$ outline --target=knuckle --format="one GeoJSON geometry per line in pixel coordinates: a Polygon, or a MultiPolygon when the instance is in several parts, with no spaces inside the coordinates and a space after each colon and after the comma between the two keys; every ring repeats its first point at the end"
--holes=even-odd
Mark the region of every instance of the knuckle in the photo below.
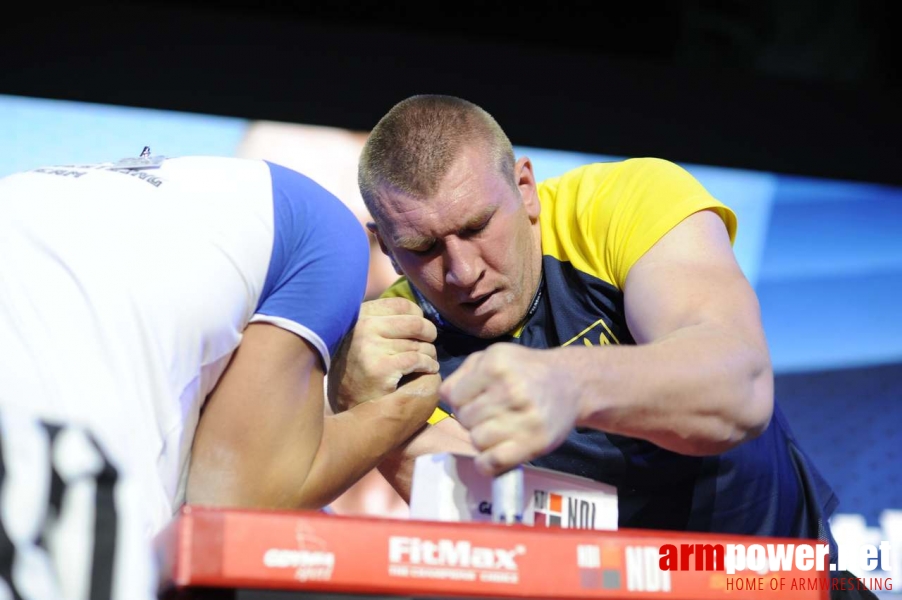
{"type": "Polygon", "coordinates": [[[410,353],[414,353],[419,352],[419,343],[415,340],[405,337],[394,340],[392,340],[389,345],[391,352],[395,354],[410,353]]]}
{"type": "Polygon", "coordinates": [[[513,405],[519,408],[525,408],[531,405],[532,403],[527,383],[522,379],[517,378],[510,382],[509,382],[507,387],[513,405]]]}
{"type": "Polygon", "coordinates": [[[500,376],[504,374],[506,370],[506,365],[504,360],[495,353],[487,353],[482,362],[483,367],[490,375],[500,376]]]}
{"type": "Polygon", "coordinates": [[[488,437],[487,428],[482,426],[474,427],[470,432],[470,438],[473,446],[480,450],[485,450],[488,446],[488,437]]]}
{"type": "Polygon", "coordinates": [[[495,344],[488,347],[485,351],[486,355],[498,359],[506,354],[506,349],[504,344],[495,344]]]}
{"type": "Polygon", "coordinates": [[[407,370],[411,368],[416,365],[417,359],[416,354],[409,352],[405,352],[395,355],[397,366],[402,370],[407,370]]]}
{"type": "Polygon", "coordinates": [[[393,319],[392,323],[394,328],[398,334],[406,338],[410,338],[414,336],[417,330],[418,324],[416,317],[409,315],[400,316],[400,315],[393,319]]]}
{"type": "Polygon", "coordinates": [[[428,320],[422,317],[422,329],[421,333],[424,339],[429,342],[433,342],[437,337],[438,332],[435,324],[428,320]]]}
{"type": "Polygon", "coordinates": [[[421,372],[425,371],[430,365],[428,357],[426,357],[414,351],[409,351],[396,355],[398,359],[397,364],[398,368],[405,373],[416,371],[421,372]]]}
{"type": "Polygon", "coordinates": [[[386,306],[391,310],[399,314],[422,315],[422,310],[416,304],[405,298],[401,297],[386,298],[392,302],[386,306]]]}
{"type": "Polygon", "coordinates": [[[498,472],[506,466],[504,461],[497,451],[495,452],[490,452],[486,453],[484,462],[486,466],[494,472],[498,472]]]}
{"type": "Polygon", "coordinates": [[[384,338],[395,338],[399,337],[406,338],[410,337],[410,317],[407,315],[391,315],[382,317],[378,325],[380,335],[384,338]]]}
{"type": "Polygon", "coordinates": [[[426,374],[418,373],[411,376],[403,382],[403,387],[409,398],[415,401],[422,400],[429,401],[430,405],[435,405],[437,398],[437,390],[441,382],[440,378],[433,374],[426,374]]]}
{"type": "Polygon", "coordinates": [[[381,301],[382,300],[375,300],[367,301],[361,304],[359,315],[359,319],[362,320],[370,315],[376,308],[381,301]]]}
{"type": "Polygon", "coordinates": [[[406,304],[406,310],[411,314],[418,317],[424,317],[424,313],[420,306],[415,303],[405,299],[403,299],[406,304]]]}
{"type": "Polygon", "coordinates": [[[423,371],[427,370],[430,366],[430,359],[424,355],[414,352],[411,354],[414,358],[414,368],[419,371],[423,371]]]}
{"type": "Polygon", "coordinates": [[[400,297],[392,297],[390,298],[384,298],[385,302],[384,307],[393,311],[402,312],[406,311],[408,303],[410,302],[405,299],[400,297]]]}
{"type": "Polygon", "coordinates": [[[408,333],[410,337],[430,341],[434,339],[433,333],[435,329],[434,325],[424,318],[410,315],[407,320],[408,333]]]}
{"type": "Polygon", "coordinates": [[[472,414],[470,407],[465,405],[457,410],[455,415],[457,419],[464,427],[468,428],[474,425],[471,418],[472,414]]]}
{"type": "Polygon", "coordinates": [[[372,316],[378,315],[390,310],[393,298],[381,298],[365,302],[361,306],[361,315],[372,316]]]}
{"type": "Polygon", "coordinates": [[[423,329],[422,324],[417,317],[411,317],[407,324],[406,335],[411,339],[416,340],[420,340],[423,334],[423,329]]]}

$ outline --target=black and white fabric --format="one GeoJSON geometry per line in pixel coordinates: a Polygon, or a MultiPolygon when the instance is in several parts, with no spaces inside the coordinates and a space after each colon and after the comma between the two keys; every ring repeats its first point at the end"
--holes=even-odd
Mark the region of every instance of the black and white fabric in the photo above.
{"type": "Polygon", "coordinates": [[[155,597],[156,569],[151,551],[146,541],[139,513],[141,499],[132,483],[109,457],[89,431],[77,426],[49,423],[18,409],[3,407],[0,411],[0,600],[149,600],[155,597]]]}

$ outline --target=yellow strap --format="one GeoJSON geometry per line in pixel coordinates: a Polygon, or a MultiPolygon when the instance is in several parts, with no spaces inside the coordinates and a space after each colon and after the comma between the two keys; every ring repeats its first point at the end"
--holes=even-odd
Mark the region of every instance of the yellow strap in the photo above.
{"type": "Polygon", "coordinates": [[[434,425],[443,420],[451,416],[446,412],[439,408],[436,408],[431,416],[427,422],[430,425],[434,425]]]}

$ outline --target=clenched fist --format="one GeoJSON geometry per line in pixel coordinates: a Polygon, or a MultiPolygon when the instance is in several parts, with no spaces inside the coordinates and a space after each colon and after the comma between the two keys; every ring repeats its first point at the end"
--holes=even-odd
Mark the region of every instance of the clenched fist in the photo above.
{"type": "Polygon", "coordinates": [[[434,324],[424,318],[422,310],[415,304],[403,298],[386,298],[367,302],[362,305],[358,322],[343,342],[330,369],[328,383],[328,398],[333,411],[339,413],[360,403],[379,398],[396,390],[403,377],[417,373],[438,374],[439,367],[433,342],[437,334],[434,324]]]}
{"type": "Polygon", "coordinates": [[[563,442],[575,424],[579,413],[578,392],[573,383],[560,376],[553,363],[552,351],[532,349],[509,343],[498,343],[481,352],[470,355],[458,369],[442,383],[439,389],[440,399],[452,406],[459,422],[470,431],[471,441],[478,451],[476,466],[484,474],[495,475],[550,452],[563,442]]]}

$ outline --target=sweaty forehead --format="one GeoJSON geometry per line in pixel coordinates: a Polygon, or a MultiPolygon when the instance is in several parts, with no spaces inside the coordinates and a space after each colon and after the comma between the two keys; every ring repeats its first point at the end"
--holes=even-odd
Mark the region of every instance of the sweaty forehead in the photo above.
{"type": "Polygon", "coordinates": [[[440,238],[479,226],[498,209],[498,202],[493,198],[485,196],[478,200],[474,198],[446,201],[408,199],[411,201],[395,201],[385,207],[380,224],[393,245],[403,247],[414,247],[425,241],[440,238]]]}
{"type": "Polygon", "coordinates": [[[456,187],[447,193],[440,191],[434,197],[426,199],[416,198],[400,193],[388,194],[381,199],[382,211],[380,223],[385,235],[395,246],[406,247],[414,247],[424,241],[443,237],[482,225],[486,219],[492,215],[503,201],[504,197],[494,185],[456,187]]]}

